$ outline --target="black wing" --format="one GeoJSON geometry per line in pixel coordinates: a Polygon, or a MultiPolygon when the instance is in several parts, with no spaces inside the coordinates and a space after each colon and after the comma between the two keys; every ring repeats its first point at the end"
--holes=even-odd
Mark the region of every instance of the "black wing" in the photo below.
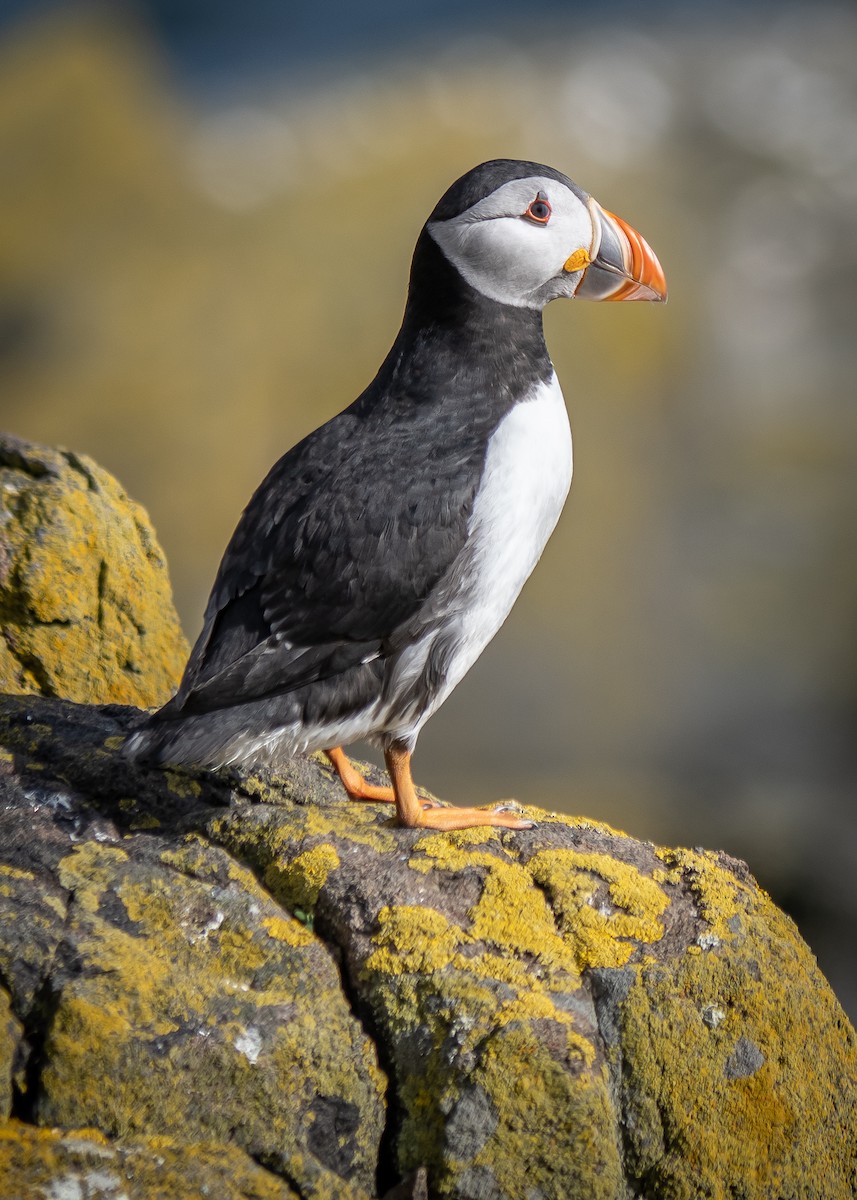
{"type": "Polygon", "coordinates": [[[291,690],[384,655],[390,637],[415,615],[464,547],[469,517],[485,456],[486,430],[473,427],[464,412],[437,411],[444,403],[403,406],[397,412],[362,406],[360,401],[313,433],[279,460],[252,498],[225,553],[207,607],[205,623],[171,710],[202,712],[291,690]]]}

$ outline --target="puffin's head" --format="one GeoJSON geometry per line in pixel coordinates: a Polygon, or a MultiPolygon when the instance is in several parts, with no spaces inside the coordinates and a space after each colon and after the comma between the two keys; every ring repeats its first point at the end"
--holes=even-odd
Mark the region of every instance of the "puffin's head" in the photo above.
{"type": "Polygon", "coordinates": [[[512,306],[539,309],[557,297],[574,297],[598,300],[667,300],[664,272],[649,245],[631,226],[607,211],[565,175],[545,165],[515,160],[492,160],[472,169],[449,188],[431,215],[425,228],[449,261],[472,288],[495,301],[512,306]]]}

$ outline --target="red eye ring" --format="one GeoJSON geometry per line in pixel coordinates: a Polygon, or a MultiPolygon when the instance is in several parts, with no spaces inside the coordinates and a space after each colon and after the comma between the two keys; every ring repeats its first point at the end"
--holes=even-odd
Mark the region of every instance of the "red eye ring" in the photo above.
{"type": "Polygon", "coordinates": [[[552,209],[549,201],[543,195],[539,194],[529,205],[524,214],[525,217],[534,222],[541,225],[546,225],[548,222],[552,213],[552,209]]]}

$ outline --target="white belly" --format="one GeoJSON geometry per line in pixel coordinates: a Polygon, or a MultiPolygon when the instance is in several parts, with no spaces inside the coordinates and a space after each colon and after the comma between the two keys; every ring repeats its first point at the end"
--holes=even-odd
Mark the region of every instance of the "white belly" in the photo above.
{"type": "Polygon", "coordinates": [[[414,740],[420,728],[462,678],[503,623],[541,555],[562,511],[572,478],[572,444],[567,412],[556,375],[548,383],[537,386],[529,399],[516,405],[503,419],[489,441],[484,469],[468,528],[469,537],[459,572],[445,597],[443,627],[422,638],[401,656],[391,694],[406,694],[409,683],[421,677],[442,643],[444,668],[439,686],[433,690],[427,707],[404,713],[392,701],[388,731],[406,740],[414,740]]]}

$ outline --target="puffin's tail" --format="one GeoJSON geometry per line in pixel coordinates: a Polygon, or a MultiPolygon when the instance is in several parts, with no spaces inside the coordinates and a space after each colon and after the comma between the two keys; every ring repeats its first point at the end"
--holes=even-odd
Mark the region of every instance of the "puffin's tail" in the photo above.
{"type": "Polygon", "coordinates": [[[121,748],[122,754],[131,761],[143,764],[206,767],[216,767],[224,763],[224,744],[223,731],[217,728],[218,723],[207,716],[170,716],[168,711],[162,710],[149,716],[127,736],[121,748]]]}
{"type": "Polygon", "coordinates": [[[302,749],[294,727],[283,721],[281,705],[274,699],[200,713],[178,712],[169,705],[145,718],[125,739],[121,751],[129,760],[143,764],[181,766],[212,769],[233,765],[269,765],[302,749]]]}

